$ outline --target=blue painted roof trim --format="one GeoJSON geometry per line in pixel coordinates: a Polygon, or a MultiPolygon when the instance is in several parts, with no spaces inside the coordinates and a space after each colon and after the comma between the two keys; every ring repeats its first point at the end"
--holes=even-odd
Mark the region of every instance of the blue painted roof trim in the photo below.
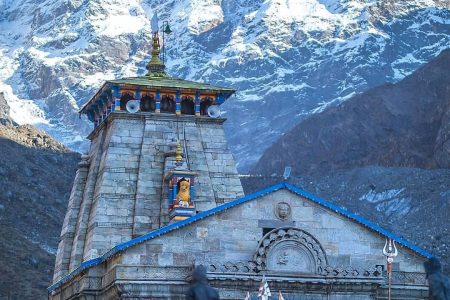
{"type": "Polygon", "coordinates": [[[174,223],[153,231],[124,243],[117,245],[100,257],[83,262],[79,267],[64,277],[54,284],[48,287],[48,291],[52,292],[85,270],[96,265],[98,265],[128,248],[146,241],[160,236],[185,226],[243,203],[245,203],[282,189],[286,189],[300,196],[304,197],[363,225],[374,231],[387,237],[425,257],[430,259],[433,255],[402,238],[390,232],[362,217],[353,213],[326,200],[314,195],[286,182],[281,182],[245,196],[226,203],[209,210],[201,212],[187,219],[174,223]]]}

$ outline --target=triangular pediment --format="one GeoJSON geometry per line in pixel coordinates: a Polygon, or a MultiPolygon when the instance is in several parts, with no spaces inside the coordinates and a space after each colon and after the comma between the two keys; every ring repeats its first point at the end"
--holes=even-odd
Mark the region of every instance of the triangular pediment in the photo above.
{"type": "MultiPolygon", "coordinates": [[[[242,249],[231,247],[229,253],[240,253],[249,256],[245,251],[255,252],[256,246],[271,235],[265,236],[272,230],[278,234],[280,228],[287,228],[283,231],[295,235],[292,230],[296,231],[300,230],[315,248],[314,252],[320,252],[319,249],[330,256],[348,251],[348,258],[354,253],[360,255],[365,251],[378,251],[378,256],[382,258],[381,250],[385,238],[392,239],[409,251],[423,257],[431,257],[431,254],[362,217],[288,183],[282,182],[218,206],[209,210],[201,212],[185,220],[171,224],[116,246],[100,257],[83,263],[80,267],[49,289],[53,289],[83,270],[99,264],[118,254],[125,252],[128,248],[136,247],[142,244],[171,244],[183,243],[183,247],[192,247],[190,251],[195,252],[198,243],[204,238],[206,247],[213,247],[205,252],[213,253],[214,245],[218,243],[222,246],[227,244],[232,245],[241,239],[251,239],[248,243],[241,240],[242,249]],[[334,249],[341,246],[332,242],[339,239],[333,233],[342,235],[343,240],[348,239],[348,244],[341,249],[334,249]],[[355,247],[352,242],[356,239],[360,239],[354,243],[362,245],[361,250],[343,249],[355,247]],[[365,241],[381,249],[370,249],[364,245],[365,241]],[[193,236],[192,241],[187,240],[185,236],[193,236]],[[238,237],[246,234],[246,238],[238,237]],[[164,239],[170,239],[170,243],[164,239]]],[[[218,261],[226,258],[226,253],[219,252],[215,254],[218,261]]],[[[254,253],[252,259],[258,260],[254,253]]],[[[172,249],[165,249],[169,254],[172,249]]],[[[215,260],[212,256],[208,261],[215,260]]],[[[326,267],[326,262],[321,267],[326,267]]]]}

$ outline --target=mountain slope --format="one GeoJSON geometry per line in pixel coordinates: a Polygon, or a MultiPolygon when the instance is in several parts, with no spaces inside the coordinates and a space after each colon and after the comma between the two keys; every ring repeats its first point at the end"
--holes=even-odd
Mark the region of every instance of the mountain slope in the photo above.
{"type": "Polygon", "coordinates": [[[337,106],[311,116],[299,124],[270,147],[261,158],[254,170],[255,172],[276,173],[282,172],[285,165],[293,166],[297,174],[330,171],[352,167],[371,165],[381,165],[391,167],[450,168],[450,128],[449,124],[450,106],[450,49],[442,52],[438,57],[398,83],[379,86],[356,96],[337,106]]]}
{"type": "Polygon", "coordinates": [[[150,52],[149,19],[154,12],[171,23],[173,32],[166,40],[167,64],[170,73],[176,76],[235,87],[240,92],[224,106],[225,114],[229,119],[226,128],[232,150],[236,155],[240,169],[247,169],[280,134],[286,132],[306,116],[327,106],[345,101],[353,94],[387,82],[395,82],[411,72],[446,48],[450,41],[450,5],[448,1],[433,0],[391,1],[335,0],[300,0],[232,1],[209,0],[131,1],[105,0],[11,1],[0,1],[0,64],[6,66],[0,70],[0,87],[11,106],[13,119],[20,124],[31,122],[48,131],[69,146],[78,149],[87,147],[84,138],[89,130],[86,120],[77,119],[77,110],[104,80],[119,77],[145,73],[144,67],[150,52]],[[245,141],[252,139],[251,145],[245,141]]]}
{"type": "MultiPolygon", "coordinates": [[[[77,162],[79,161],[79,155],[71,152],[63,145],[55,141],[44,132],[29,125],[17,126],[10,124],[4,125],[0,122],[0,188],[0,263],[1,267],[0,278],[0,299],[27,299],[46,299],[46,288],[51,281],[57,245],[77,162]]],[[[0,120],[10,118],[0,111],[0,120]]],[[[0,107],[7,107],[0,96],[0,107]]]]}
{"type": "Polygon", "coordinates": [[[254,178],[243,181],[246,192],[265,186],[270,182],[279,181],[285,166],[292,166],[291,181],[309,191],[350,209],[427,249],[441,258],[447,272],[450,272],[450,232],[448,226],[450,207],[450,50],[445,50],[438,57],[398,83],[383,85],[353,97],[335,107],[330,107],[305,119],[266,150],[253,171],[265,180],[254,178]]]}

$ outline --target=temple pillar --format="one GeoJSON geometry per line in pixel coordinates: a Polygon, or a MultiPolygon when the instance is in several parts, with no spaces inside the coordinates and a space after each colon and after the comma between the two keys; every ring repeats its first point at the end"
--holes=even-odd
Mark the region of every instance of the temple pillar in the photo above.
{"type": "Polygon", "coordinates": [[[176,94],[175,98],[176,104],[176,115],[180,115],[181,113],[181,95],[180,91],[177,91],[176,94]]]}
{"type": "Polygon", "coordinates": [[[156,91],[155,102],[155,111],[156,113],[160,113],[161,103],[161,94],[160,90],[158,90],[156,91]]]}
{"type": "Polygon", "coordinates": [[[120,105],[120,87],[116,86],[115,86],[113,87],[112,88],[112,92],[114,104],[114,109],[115,111],[119,111],[121,110],[120,105]]]}
{"type": "Polygon", "coordinates": [[[195,106],[195,114],[196,116],[200,116],[200,92],[197,91],[195,94],[195,100],[194,98],[195,106]]]}

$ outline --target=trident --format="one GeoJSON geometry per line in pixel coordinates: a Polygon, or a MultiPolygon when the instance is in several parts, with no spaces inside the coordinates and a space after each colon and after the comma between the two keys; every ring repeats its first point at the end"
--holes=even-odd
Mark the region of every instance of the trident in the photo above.
{"type": "Polygon", "coordinates": [[[396,249],[395,242],[391,239],[386,239],[385,245],[383,249],[383,255],[385,255],[387,260],[387,264],[388,282],[388,299],[391,300],[391,284],[392,270],[392,266],[394,259],[398,254],[397,247],[396,249]]]}

